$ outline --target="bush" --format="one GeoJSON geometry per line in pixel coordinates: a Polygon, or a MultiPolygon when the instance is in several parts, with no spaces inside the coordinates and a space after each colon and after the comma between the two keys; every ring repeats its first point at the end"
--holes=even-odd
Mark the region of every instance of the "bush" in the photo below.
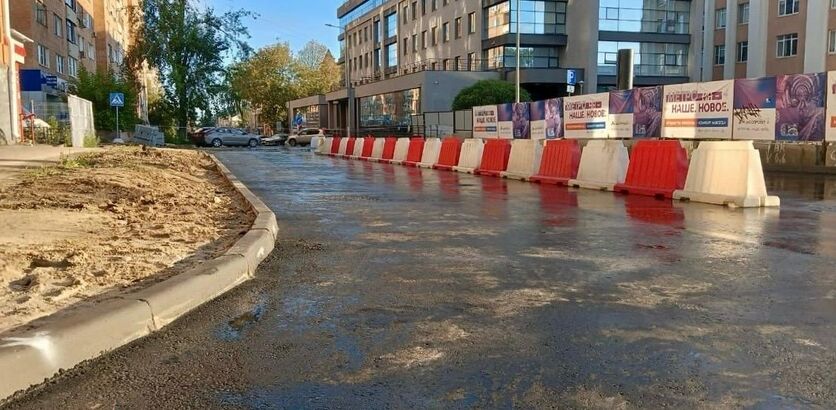
{"type": "MultiPolygon", "coordinates": [[[[452,105],[453,110],[461,110],[470,109],[476,106],[502,104],[515,102],[516,92],[516,88],[514,84],[499,80],[481,80],[469,87],[462,89],[455,98],[452,105]]],[[[520,101],[525,102],[531,100],[530,94],[524,89],[520,89],[520,101]]]]}

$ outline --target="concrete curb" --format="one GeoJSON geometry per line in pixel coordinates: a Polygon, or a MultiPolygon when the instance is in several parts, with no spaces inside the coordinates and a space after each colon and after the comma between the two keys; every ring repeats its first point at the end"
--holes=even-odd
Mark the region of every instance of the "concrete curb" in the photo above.
{"type": "Polygon", "coordinates": [[[104,300],[91,305],[63,310],[0,335],[0,403],[22,390],[41,383],[67,369],[157,331],[193,309],[252,278],[259,263],[264,260],[274,247],[279,231],[275,214],[219,161],[210,154],[219,171],[244,199],[255,215],[255,220],[249,231],[223,255],[181,274],[131,294],[104,300]]]}

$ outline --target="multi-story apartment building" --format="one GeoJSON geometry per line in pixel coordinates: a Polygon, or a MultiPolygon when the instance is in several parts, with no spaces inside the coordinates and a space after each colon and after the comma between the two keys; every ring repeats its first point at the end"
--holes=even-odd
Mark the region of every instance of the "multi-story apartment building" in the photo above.
{"type": "MultiPolygon", "coordinates": [[[[701,79],[702,36],[704,0],[381,0],[348,0],[336,11],[343,31],[339,37],[342,43],[341,63],[346,64],[351,81],[355,86],[353,98],[359,108],[352,116],[354,128],[371,127],[382,121],[393,123],[404,122],[412,112],[447,111],[458,90],[480,79],[491,78],[514,82],[516,78],[516,47],[517,7],[519,3],[520,53],[520,83],[536,99],[567,95],[567,70],[572,69],[583,83],[579,92],[593,92],[614,87],[617,49],[635,49],[635,85],[649,85],[678,83],[701,79]]],[[[346,89],[326,95],[292,102],[290,111],[328,111],[318,116],[321,126],[344,127],[347,107],[346,89]]]]}
{"type": "Polygon", "coordinates": [[[97,68],[101,71],[115,72],[119,69],[131,43],[130,32],[129,8],[137,6],[137,0],[94,0],[95,15],[96,49],[100,57],[97,61],[97,68]]]}
{"type": "Polygon", "coordinates": [[[709,68],[703,72],[702,80],[755,77],[791,73],[819,72],[836,69],[836,1],[830,0],[705,0],[705,43],[711,45],[703,57],[703,66],[709,68]]]}

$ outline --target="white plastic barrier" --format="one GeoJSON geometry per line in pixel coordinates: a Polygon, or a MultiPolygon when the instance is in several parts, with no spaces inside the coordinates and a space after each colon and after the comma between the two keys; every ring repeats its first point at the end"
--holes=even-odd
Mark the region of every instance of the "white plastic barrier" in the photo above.
{"type": "Polygon", "coordinates": [[[629,165],[629,154],[627,149],[620,140],[590,140],[582,152],[578,175],[577,179],[568,181],[570,186],[592,189],[612,191],[615,184],[624,183],[629,165]]]}
{"type": "Polygon", "coordinates": [[[353,153],[349,154],[349,158],[354,159],[358,159],[362,156],[363,146],[364,148],[365,139],[363,138],[358,138],[355,140],[355,144],[354,148],[353,153]]]}
{"type": "Polygon", "coordinates": [[[543,145],[541,140],[524,139],[517,139],[512,141],[512,146],[508,164],[507,170],[500,174],[502,177],[526,181],[532,176],[538,173],[543,150],[543,145]]]}
{"type": "Polygon", "coordinates": [[[742,207],[765,207],[780,206],[780,199],[776,196],[768,196],[759,152],[754,147],[752,141],[717,141],[715,142],[701,142],[693,153],[684,189],[673,192],[674,199],[742,207]]]}
{"type": "Polygon", "coordinates": [[[370,159],[378,159],[382,158],[385,142],[385,138],[375,138],[372,153],[370,159]]]}
{"type": "Polygon", "coordinates": [[[339,148],[337,154],[339,156],[345,155],[347,150],[348,138],[342,138],[340,142],[339,148]]]}
{"type": "Polygon", "coordinates": [[[310,143],[310,148],[313,150],[317,150],[317,149],[320,145],[322,142],[322,137],[317,136],[313,136],[310,143]]]}
{"type": "Polygon", "coordinates": [[[416,165],[419,167],[427,168],[431,168],[437,163],[440,154],[441,146],[442,142],[440,138],[427,138],[425,141],[422,153],[422,157],[421,161],[416,165]]]}
{"type": "Polygon", "coordinates": [[[316,149],[316,153],[322,155],[330,153],[332,145],[333,139],[332,137],[325,137],[322,142],[316,149]]]}
{"type": "Polygon", "coordinates": [[[453,170],[466,173],[474,173],[475,169],[478,168],[481,162],[483,152],[484,144],[483,140],[478,138],[473,138],[469,139],[465,139],[462,145],[459,159],[458,166],[453,167],[453,170]]]}
{"type": "Polygon", "coordinates": [[[398,138],[396,142],[393,158],[391,162],[393,164],[402,164],[406,159],[408,155],[409,146],[410,142],[410,138],[398,138]]]}

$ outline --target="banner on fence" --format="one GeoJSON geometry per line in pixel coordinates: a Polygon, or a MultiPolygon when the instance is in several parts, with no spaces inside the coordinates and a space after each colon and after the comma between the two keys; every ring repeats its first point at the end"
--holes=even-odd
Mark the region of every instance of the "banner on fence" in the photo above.
{"type": "Polygon", "coordinates": [[[827,141],[836,141],[836,71],[827,72],[827,86],[826,91],[827,95],[827,99],[826,138],[827,141]]]}
{"type": "Polygon", "coordinates": [[[498,138],[509,139],[513,139],[514,127],[514,103],[498,104],[497,106],[498,126],[498,138]]]}
{"type": "Polygon", "coordinates": [[[692,83],[664,86],[664,126],[661,134],[666,138],[693,139],[730,139],[732,135],[732,121],[734,80],[726,80],[703,83],[692,83]]]}
{"type": "Polygon", "coordinates": [[[607,123],[609,119],[609,93],[600,93],[580,96],[566,97],[563,100],[564,104],[564,133],[566,138],[607,138],[607,123]]]}
{"type": "Polygon", "coordinates": [[[802,74],[780,75],[776,77],[776,120],[775,139],[783,141],[822,141],[825,133],[825,86],[827,82],[825,73],[817,73],[813,74],[802,74]]]}
{"type": "Polygon", "coordinates": [[[737,140],[774,140],[776,125],[776,82],[774,77],[763,77],[765,78],[741,79],[735,80],[734,88],[733,121],[733,137],[737,140]]]}
{"type": "Polygon", "coordinates": [[[498,124],[497,105],[489,105],[487,106],[481,106],[473,107],[472,111],[473,115],[473,138],[497,138],[498,124]]]}
{"type": "Polygon", "coordinates": [[[563,107],[562,98],[554,98],[530,103],[530,126],[532,139],[554,139],[563,137],[563,107]]]}
{"type": "Polygon", "coordinates": [[[609,117],[607,125],[608,138],[632,138],[633,131],[634,93],[635,89],[631,90],[619,90],[611,91],[609,95],[609,117]]]}

